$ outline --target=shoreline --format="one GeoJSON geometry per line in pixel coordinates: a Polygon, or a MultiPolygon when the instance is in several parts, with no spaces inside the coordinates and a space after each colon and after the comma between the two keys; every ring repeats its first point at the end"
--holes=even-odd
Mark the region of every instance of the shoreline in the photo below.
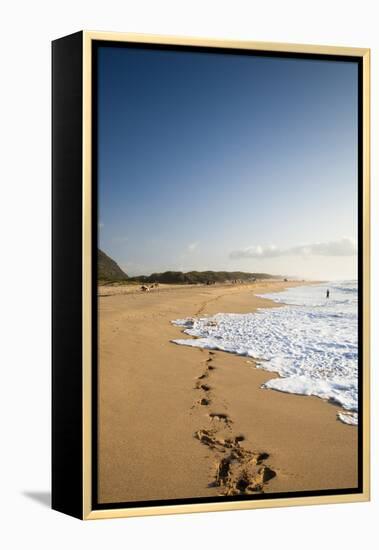
{"type": "Polygon", "coordinates": [[[282,307],[278,303],[254,295],[311,283],[301,281],[289,282],[266,280],[250,284],[199,286],[183,289],[177,288],[164,292],[116,294],[99,299],[100,310],[99,367],[99,496],[102,503],[112,502],[178,498],[212,497],[222,494],[251,494],[259,492],[281,492],[354,487],[357,482],[357,430],[336,420],[337,407],[316,397],[302,396],[261,388],[262,384],[277,374],[256,368],[252,359],[229,353],[175,345],[169,341],[181,333],[180,328],[170,324],[171,320],[204,314],[253,312],[259,307],[282,307]]]}

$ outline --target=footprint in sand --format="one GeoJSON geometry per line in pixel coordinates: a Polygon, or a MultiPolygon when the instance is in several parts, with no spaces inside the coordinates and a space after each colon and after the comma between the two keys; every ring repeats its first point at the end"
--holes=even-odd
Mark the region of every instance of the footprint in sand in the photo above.
{"type": "Polygon", "coordinates": [[[209,406],[211,404],[211,400],[206,398],[202,398],[199,402],[200,405],[205,406],[209,406]]]}
{"type": "Polygon", "coordinates": [[[212,421],[217,420],[215,421],[221,422],[227,426],[229,427],[232,422],[232,421],[229,416],[225,413],[210,413],[209,416],[211,420],[212,421]]]}
{"type": "MultiPolygon", "coordinates": [[[[217,458],[213,480],[208,487],[222,487],[221,495],[226,496],[255,494],[264,492],[265,485],[276,476],[276,472],[264,462],[269,459],[269,454],[265,452],[250,451],[240,444],[246,439],[241,433],[233,437],[222,438],[217,434],[226,427],[231,430],[232,420],[228,414],[223,412],[210,412],[208,416],[212,427],[200,429],[194,433],[194,437],[214,452],[217,458]]],[[[201,381],[209,377],[209,372],[215,368],[212,363],[215,352],[209,352],[209,356],[206,360],[206,370],[197,378],[196,389],[204,391],[206,395],[196,402],[197,405],[210,406],[211,402],[209,395],[212,387],[208,384],[201,381]]]]}
{"type": "Polygon", "coordinates": [[[214,478],[213,486],[223,487],[222,495],[230,496],[233,495],[245,495],[264,492],[264,488],[267,483],[276,476],[276,472],[266,465],[261,465],[263,457],[268,458],[268,453],[255,453],[243,448],[237,443],[231,446],[231,450],[229,455],[220,459],[216,464],[214,478]]]}
{"type": "Polygon", "coordinates": [[[200,389],[206,392],[210,392],[211,388],[208,384],[202,383],[200,382],[202,381],[198,381],[195,386],[195,389],[199,390],[200,389]]]}

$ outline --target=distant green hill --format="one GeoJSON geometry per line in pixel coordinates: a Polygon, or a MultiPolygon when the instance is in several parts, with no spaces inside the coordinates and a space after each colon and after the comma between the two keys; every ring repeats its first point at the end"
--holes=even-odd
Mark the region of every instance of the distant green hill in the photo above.
{"type": "Polygon", "coordinates": [[[98,279],[108,281],[119,281],[128,279],[128,275],[122,270],[116,262],[99,249],[98,250],[98,279]]]}
{"type": "Polygon", "coordinates": [[[192,271],[184,273],[179,271],[167,271],[163,273],[154,273],[148,276],[142,276],[132,277],[127,280],[145,283],[154,283],[154,282],[170,284],[196,284],[219,283],[231,281],[250,281],[258,279],[281,278],[279,277],[264,273],[249,273],[237,271],[236,272],[218,271],[192,271]]]}

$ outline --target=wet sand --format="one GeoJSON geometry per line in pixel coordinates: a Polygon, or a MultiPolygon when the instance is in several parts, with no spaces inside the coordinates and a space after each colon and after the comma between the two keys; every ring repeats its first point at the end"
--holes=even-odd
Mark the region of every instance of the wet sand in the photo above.
{"type": "Polygon", "coordinates": [[[99,307],[99,500],[103,503],[148,500],[162,500],[227,495],[351,488],[357,485],[357,428],[342,423],[336,419],[337,407],[318,398],[293,395],[259,388],[263,383],[276,375],[255,368],[253,361],[245,357],[175,345],[169,341],[181,337],[181,329],[170,324],[172,319],[223,312],[246,313],[260,307],[281,307],[272,301],[259,298],[253,293],[273,292],[298,283],[266,281],[243,285],[162,287],[145,294],[132,287],[100,287],[99,307]]]}

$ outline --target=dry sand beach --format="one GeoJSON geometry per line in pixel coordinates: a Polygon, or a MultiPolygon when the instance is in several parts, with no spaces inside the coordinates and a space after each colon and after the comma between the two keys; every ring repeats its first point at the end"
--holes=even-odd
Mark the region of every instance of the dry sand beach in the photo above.
{"type": "Polygon", "coordinates": [[[278,291],[298,283],[269,280],[252,284],[201,286],[164,286],[144,294],[131,285],[99,287],[99,499],[100,503],[189,498],[241,494],[351,488],[357,485],[357,429],[336,420],[337,407],[318,398],[300,396],[259,388],[263,383],[276,375],[256,368],[252,359],[222,352],[216,352],[175,345],[170,340],[182,337],[180,328],[171,324],[174,319],[224,312],[241,313],[252,312],[257,307],[281,307],[269,300],[260,298],[254,294],[278,291]]]}

